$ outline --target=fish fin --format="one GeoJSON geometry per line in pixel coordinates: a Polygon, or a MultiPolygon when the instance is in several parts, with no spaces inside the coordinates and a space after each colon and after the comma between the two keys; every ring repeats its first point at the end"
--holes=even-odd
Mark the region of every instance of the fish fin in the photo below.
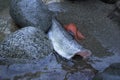
{"type": "Polygon", "coordinates": [[[79,31],[78,30],[76,34],[78,35],[76,35],[78,40],[82,40],[85,39],[85,36],[79,31]]]}
{"type": "Polygon", "coordinates": [[[79,32],[75,24],[74,23],[70,23],[70,24],[64,26],[65,30],[67,30],[67,31],[72,33],[72,36],[74,36],[74,38],[78,41],[86,38],[84,36],[80,31],[79,32]]]}

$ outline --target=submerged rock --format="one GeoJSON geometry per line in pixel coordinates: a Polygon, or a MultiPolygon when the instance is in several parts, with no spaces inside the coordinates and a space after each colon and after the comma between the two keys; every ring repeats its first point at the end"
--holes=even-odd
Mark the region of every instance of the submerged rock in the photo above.
{"type": "Polygon", "coordinates": [[[41,0],[13,0],[11,1],[10,10],[10,14],[13,19],[17,25],[19,25],[21,27],[29,26],[33,26],[37,27],[46,32],[47,32],[51,24],[52,12],[50,12],[47,8],[42,2],[41,0]]]}
{"type": "Polygon", "coordinates": [[[16,63],[18,64],[14,63],[8,65],[10,66],[8,66],[4,64],[0,64],[0,73],[1,71],[0,75],[2,79],[3,80],[12,79],[15,80],[29,80],[27,79],[36,80],[49,80],[47,79],[52,80],[80,80],[78,79],[83,80],[92,80],[93,76],[94,78],[94,73],[93,69],[91,69],[88,65],[88,68],[85,64],[81,65],[83,63],[79,62],[77,63],[80,65],[76,65],[76,64],[72,62],[70,62],[74,64],[73,65],[69,66],[67,62],[68,61],[62,60],[64,61],[60,60],[62,62],[57,61],[59,60],[59,59],[54,56],[56,55],[52,54],[50,55],[49,55],[41,59],[37,60],[29,60],[29,62],[25,63],[24,60],[20,60],[24,62],[22,63],[16,63]]]}
{"type": "Polygon", "coordinates": [[[112,64],[103,72],[96,75],[93,80],[120,80],[120,63],[115,63],[113,64],[112,64]]]}
{"type": "Polygon", "coordinates": [[[117,22],[118,25],[120,25],[120,1],[118,0],[115,5],[115,9],[108,15],[109,18],[115,22],[117,22]]]}
{"type": "Polygon", "coordinates": [[[7,37],[5,39],[1,44],[0,47],[0,56],[6,58],[17,58],[32,59],[38,59],[47,55],[51,53],[52,51],[52,47],[50,43],[50,42],[47,37],[43,32],[43,31],[40,30],[36,28],[29,26],[30,27],[26,27],[11,34],[7,37]]]}

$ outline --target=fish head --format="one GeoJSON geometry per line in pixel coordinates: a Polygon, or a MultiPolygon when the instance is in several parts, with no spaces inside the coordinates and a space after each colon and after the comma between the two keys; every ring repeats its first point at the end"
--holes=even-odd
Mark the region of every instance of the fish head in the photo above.
{"type": "Polygon", "coordinates": [[[80,51],[75,54],[78,55],[82,57],[84,59],[86,59],[90,57],[92,53],[91,51],[87,49],[84,49],[80,51]]]}

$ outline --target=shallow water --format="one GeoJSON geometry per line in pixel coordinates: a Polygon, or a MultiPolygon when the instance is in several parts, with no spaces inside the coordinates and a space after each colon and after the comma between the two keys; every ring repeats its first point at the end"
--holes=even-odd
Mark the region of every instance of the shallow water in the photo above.
{"type": "Polygon", "coordinates": [[[110,64],[115,63],[120,61],[119,54],[120,56],[120,28],[119,24],[116,24],[116,22],[112,21],[108,16],[114,9],[115,8],[113,4],[106,4],[102,2],[93,0],[92,1],[88,0],[88,1],[81,2],[77,2],[73,3],[70,4],[66,2],[67,5],[69,5],[69,8],[65,7],[66,13],[63,13],[58,16],[58,19],[62,22],[60,23],[66,24],[72,22],[76,23],[79,29],[86,37],[87,38],[83,41],[80,41],[80,43],[87,47],[89,49],[93,52],[93,56],[90,59],[90,64],[97,70],[102,71],[110,65],[110,64]],[[64,16],[64,20],[63,18],[64,16]]]}
{"type": "MultiPolygon", "coordinates": [[[[86,39],[79,42],[82,44],[82,45],[91,50],[93,54],[91,58],[87,61],[84,61],[80,59],[75,57],[72,61],[66,60],[55,54],[51,54],[42,59],[38,60],[33,60],[13,59],[5,59],[0,58],[0,76],[2,79],[21,80],[55,80],[56,78],[59,80],[79,80],[81,77],[81,80],[92,80],[93,76],[98,72],[95,70],[102,72],[112,64],[115,63],[120,63],[120,25],[115,22],[111,20],[107,17],[114,9],[115,8],[113,4],[106,4],[102,2],[94,0],[87,0],[89,1],[79,2],[73,2],[75,3],[68,2],[62,3],[62,10],[64,10],[64,12],[59,14],[58,18],[63,25],[67,24],[72,22],[76,24],[81,32],[85,35],[86,39]]],[[[9,17],[8,9],[8,5],[9,1],[4,0],[0,0],[0,17],[9,17]]],[[[4,39],[4,35],[0,34],[0,40],[4,39]]]]}

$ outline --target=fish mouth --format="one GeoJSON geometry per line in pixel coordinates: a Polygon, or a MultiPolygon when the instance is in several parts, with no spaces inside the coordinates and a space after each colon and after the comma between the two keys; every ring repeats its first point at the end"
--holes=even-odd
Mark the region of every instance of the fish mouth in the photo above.
{"type": "Polygon", "coordinates": [[[84,59],[86,59],[90,57],[92,53],[90,50],[85,49],[85,50],[80,51],[75,54],[78,55],[82,57],[84,59]]]}

